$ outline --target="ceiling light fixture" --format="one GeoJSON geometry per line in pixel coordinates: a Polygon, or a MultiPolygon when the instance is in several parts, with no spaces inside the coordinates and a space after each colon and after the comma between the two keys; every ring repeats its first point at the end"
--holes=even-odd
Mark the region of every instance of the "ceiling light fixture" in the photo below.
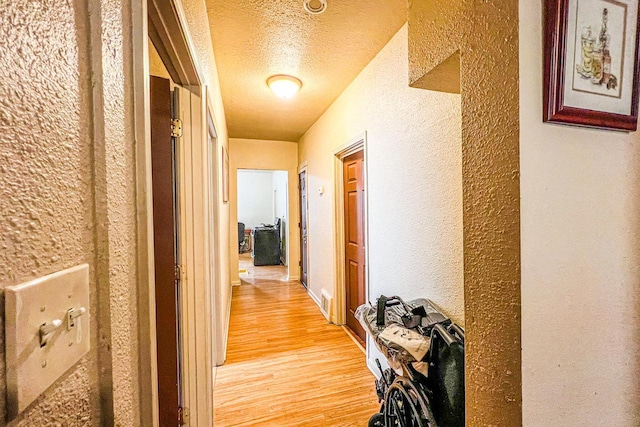
{"type": "Polygon", "coordinates": [[[298,91],[302,85],[301,81],[295,77],[288,75],[274,75],[269,77],[267,81],[267,85],[271,88],[275,95],[281,98],[286,99],[292,98],[298,91]]]}
{"type": "Polygon", "coordinates": [[[313,14],[321,14],[326,10],[327,6],[327,0],[304,0],[303,3],[304,8],[308,13],[313,14]]]}

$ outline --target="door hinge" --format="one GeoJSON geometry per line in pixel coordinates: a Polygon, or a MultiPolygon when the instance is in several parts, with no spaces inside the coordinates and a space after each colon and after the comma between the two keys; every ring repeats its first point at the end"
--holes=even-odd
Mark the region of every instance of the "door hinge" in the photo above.
{"type": "Polygon", "coordinates": [[[181,138],[183,133],[182,128],[182,121],[179,119],[172,119],[171,122],[171,136],[175,138],[181,138]]]}
{"type": "Polygon", "coordinates": [[[175,265],[175,279],[176,281],[180,281],[182,278],[182,276],[183,270],[181,265],[175,265]]]}
{"type": "Polygon", "coordinates": [[[299,267],[302,267],[302,261],[299,261],[299,267]]]}
{"type": "Polygon", "coordinates": [[[189,421],[189,412],[188,408],[186,408],[178,407],[178,425],[187,425],[189,421]]]}

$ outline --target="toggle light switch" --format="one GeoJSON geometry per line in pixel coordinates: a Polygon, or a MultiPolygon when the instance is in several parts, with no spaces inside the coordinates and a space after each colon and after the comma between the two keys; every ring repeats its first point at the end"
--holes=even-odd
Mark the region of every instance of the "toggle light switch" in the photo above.
{"type": "Polygon", "coordinates": [[[14,286],[5,287],[5,328],[6,343],[7,409],[11,420],[26,408],[61,376],[80,360],[90,349],[89,335],[89,266],[84,264],[78,266],[14,286]]]}
{"type": "Polygon", "coordinates": [[[69,331],[75,327],[76,325],[76,319],[77,319],[86,312],[86,308],[85,307],[81,307],[79,308],[73,308],[68,310],[67,313],[67,330],[69,331]]]}
{"type": "Polygon", "coordinates": [[[76,330],[76,336],[75,338],[76,344],[80,344],[82,340],[82,321],[81,317],[86,311],[86,307],[82,307],[78,308],[72,308],[67,311],[67,330],[70,331],[75,328],[76,330]]]}
{"type": "Polygon", "coordinates": [[[48,342],[54,332],[62,325],[62,321],[60,319],[56,319],[51,322],[45,323],[40,326],[39,331],[39,337],[40,347],[44,347],[48,342]]]}

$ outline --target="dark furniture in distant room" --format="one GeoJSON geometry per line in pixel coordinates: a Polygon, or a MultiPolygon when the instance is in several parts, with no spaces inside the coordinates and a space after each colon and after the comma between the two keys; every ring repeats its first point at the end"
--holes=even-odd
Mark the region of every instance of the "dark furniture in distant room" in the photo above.
{"type": "Polygon", "coordinates": [[[253,258],[255,266],[276,265],[280,265],[280,232],[276,227],[270,226],[263,227],[257,227],[253,229],[253,258]]]}
{"type": "Polygon", "coordinates": [[[238,224],[238,231],[239,253],[241,254],[247,252],[251,249],[251,229],[247,228],[244,223],[240,222],[238,224]]]}
{"type": "Polygon", "coordinates": [[[239,253],[243,253],[243,248],[245,237],[245,224],[241,222],[238,222],[238,235],[239,249],[239,253]]]}

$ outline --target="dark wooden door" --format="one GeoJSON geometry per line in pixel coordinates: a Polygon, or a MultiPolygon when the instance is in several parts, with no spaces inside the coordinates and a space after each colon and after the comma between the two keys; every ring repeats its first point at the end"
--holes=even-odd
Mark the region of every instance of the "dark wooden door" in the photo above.
{"type": "Polygon", "coordinates": [[[300,221],[301,245],[301,255],[300,259],[301,273],[301,282],[305,288],[308,288],[308,246],[307,213],[308,208],[307,199],[307,192],[306,171],[302,171],[299,175],[300,201],[300,213],[301,217],[300,221]]]}
{"type": "Polygon", "coordinates": [[[364,155],[362,150],[347,157],[343,161],[344,199],[345,239],[345,274],[347,315],[346,324],[364,343],[365,340],[365,331],[354,316],[355,311],[358,306],[365,303],[365,262],[364,217],[364,155]]]}
{"type": "Polygon", "coordinates": [[[178,236],[176,174],[176,143],[171,134],[172,94],[169,80],[150,76],[151,131],[151,149],[152,171],[155,275],[155,289],[159,413],[159,427],[174,427],[178,425],[178,410],[181,406],[181,368],[179,334],[179,279],[178,236]]]}

